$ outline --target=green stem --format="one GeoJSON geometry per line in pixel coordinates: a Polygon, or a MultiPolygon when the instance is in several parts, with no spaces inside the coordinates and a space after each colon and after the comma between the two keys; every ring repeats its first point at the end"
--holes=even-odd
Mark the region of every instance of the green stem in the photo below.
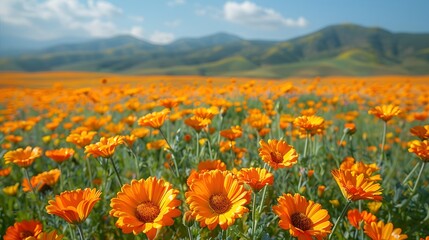
{"type": "Polygon", "coordinates": [[[343,131],[343,134],[339,143],[338,154],[339,154],[343,146],[342,143],[344,140],[347,134],[347,131],[343,131]]]}
{"type": "Polygon", "coordinates": [[[422,166],[420,170],[414,186],[412,190],[412,193],[414,193],[417,188],[418,184],[424,168],[426,164],[426,162],[422,162],[422,166]]]}
{"type": "Polygon", "coordinates": [[[88,172],[89,182],[92,187],[92,179],[93,181],[91,166],[90,162],[88,161],[90,161],[88,158],[83,160],[86,162],[88,172]]]}
{"type": "Polygon", "coordinates": [[[198,164],[199,162],[199,158],[200,154],[199,147],[200,143],[199,145],[199,132],[196,131],[196,159],[198,164]]]}
{"type": "Polygon", "coordinates": [[[190,227],[188,226],[186,226],[188,234],[190,240],[193,240],[193,238],[190,227]]]}
{"type": "Polygon", "coordinates": [[[131,146],[128,146],[129,151],[130,151],[133,156],[135,161],[136,173],[136,178],[139,179],[139,163],[138,159],[131,146]]]}
{"type": "Polygon", "coordinates": [[[166,142],[169,147],[171,151],[174,165],[175,169],[175,173],[177,178],[181,178],[180,177],[179,173],[176,159],[175,152],[174,148],[171,146],[168,140],[161,129],[160,127],[159,130],[161,134],[166,141],[166,142]]]}
{"type": "Polygon", "coordinates": [[[82,228],[80,224],[76,224],[78,231],[80,240],[85,240],[82,228]]]}
{"type": "Polygon", "coordinates": [[[349,200],[343,209],[339,217],[336,221],[330,235],[329,236],[328,240],[332,239],[333,236],[341,220],[344,216],[347,210],[351,203],[351,201],[349,200]]]}
{"type": "Polygon", "coordinates": [[[257,224],[256,215],[256,194],[257,193],[253,192],[253,196],[252,211],[252,222],[253,220],[252,229],[252,238],[253,240],[256,239],[255,233],[255,229],[257,224]]]}
{"type": "Polygon", "coordinates": [[[64,174],[62,170],[61,164],[62,163],[58,164],[58,167],[60,171],[60,175],[59,179],[60,185],[60,190],[62,193],[63,189],[63,179],[62,181],[63,177],[63,173],[64,174]]]}
{"type": "Polygon", "coordinates": [[[418,162],[412,170],[403,181],[402,184],[403,185],[405,185],[408,180],[417,168],[419,166],[420,162],[418,162]]]}
{"type": "Polygon", "coordinates": [[[307,155],[308,143],[309,139],[309,135],[307,132],[306,137],[304,149],[303,158],[306,159],[307,155]]]}
{"type": "Polygon", "coordinates": [[[380,167],[382,162],[384,159],[384,151],[386,138],[387,126],[387,122],[384,122],[383,129],[382,142],[381,146],[381,150],[378,164],[376,164],[380,167]]]}
{"type": "Polygon", "coordinates": [[[259,217],[262,211],[262,208],[264,204],[265,197],[267,188],[268,188],[268,186],[267,184],[264,188],[261,200],[260,205],[258,209],[258,215],[259,217]]]}
{"type": "Polygon", "coordinates": [[[119,173],[113,160],[113,157],[109,157],[110,160],[116,174],[118,181],[120,185],[121,188],[123,186],[122,181],[120,177],[119,173]]]}

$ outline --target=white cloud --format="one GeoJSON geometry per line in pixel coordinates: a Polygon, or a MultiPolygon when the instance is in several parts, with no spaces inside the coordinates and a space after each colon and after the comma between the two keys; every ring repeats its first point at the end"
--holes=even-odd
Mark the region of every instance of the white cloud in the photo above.
{"type": "Polygon", "coordinates": [[[241,3],[233,2],[226,2],[223,8],[223,13],[224,19],[230,22],[244,25],[257,27],[261,28],[270,29],[282,27],[305,27],[307,24],[307,20],[301,16],[297,19],[286,18],[279,13],[272,9],[262,7],[255,4],[249,1],[245,1],[241,3]]]}
{"type": "Polygon", "coordinates": [[[215,7],[209,6],[198,6],[195,11],[195,14],[199,16],[208,16],[217,19],[222,19],[223,17],[223,11],[220,9],[215,7]]]}
{"type": "Polygon", "coordinates": [[[170,0],[172,1],[168,1],[167,4],[168,6],[172,7],[185,4],[186,2],[186,0],[170,0]]]}
{"type": "Polygon", "coordinates": [[[120,33],[119,30],[112,20],[114,17],[122,14],[122,9],[104,0],[89,0],[85,2],[81,2],[77,0],[49,0],[40,2],[35,0],[2,0],[0,3],[0,22],[17,27],[22,32],[32,32],[32,36],[28,35],[27,37],[32,37],[38,39],[46,39],[64,36],[66,34],[82,34],[94,37],[105,37],[120,33]]]}
{"type": "Polygon", "coordinates": [[[165,32],[156,31],[149,37],[149,41],[150,41],[153,43],[164,45],[162,44],[168,44],[172,42],[175,38],[174,34],[165,32]]]}
{"type": "Polygon", "coordinates": [[[142,39],[144,38],[144,31],[142,27],[138,26],[133,26],[131,29],[130,34],[135,37],[142,39]]]}
{"type": "Polygon", "coordinates": [[[130,16],[130,20],[131,19],[139,23],[145,22],[144,21],[144,17],[142,16],[130,16]]]}
{"type": "Polygon", "coordinates": [[[181,22],[181,20],[179,19],[175,19],[177,20],[170,21],[166,21],[164,24],[168,27],[175,28],[179,26],[180,26],[181,22]]]}

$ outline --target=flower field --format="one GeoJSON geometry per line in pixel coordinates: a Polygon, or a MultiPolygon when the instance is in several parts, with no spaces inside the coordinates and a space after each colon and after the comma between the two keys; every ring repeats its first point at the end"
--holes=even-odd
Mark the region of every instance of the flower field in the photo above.
{"type": "Polygon", "coordinates": [[[145,77],[80,73],[2,73],[0,83],[0,136],[2,149],[0,155],[0,235],[6,239],[297,239],[429,239],[429,183],[427,163],[429,159],[429,77],[331,77],[312,79],[259,80],[239,78],[152,76],[145,77]]]}

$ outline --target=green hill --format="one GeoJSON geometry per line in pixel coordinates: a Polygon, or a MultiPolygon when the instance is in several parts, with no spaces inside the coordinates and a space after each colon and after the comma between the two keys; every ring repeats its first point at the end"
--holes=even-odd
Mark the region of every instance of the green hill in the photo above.
{"type": "Polygon", "coordinates": [[[412,75],[429,74],[429,34],[416,34],[394,33],[378,28],[370,28],[349,24],[344,24],[327,27],[316,32],[297,38],[281,42],[245,40],[236,36],[223,33],[216,34],[200,38],[190,38],[180,39],[168,45],[154,45],[129,36],[120,36],[108,39],[94,40],[86,43],[62,45],[49,48],[42,51],[29,53],[18,57],[0,58],[0,71],[44,71],[67,70],[112,72],[130,74],[157,74],[178,75],[182,74],[205,75],[263,77],[280,78],[290,76],[359,75],[405,74],[412,75]]]}

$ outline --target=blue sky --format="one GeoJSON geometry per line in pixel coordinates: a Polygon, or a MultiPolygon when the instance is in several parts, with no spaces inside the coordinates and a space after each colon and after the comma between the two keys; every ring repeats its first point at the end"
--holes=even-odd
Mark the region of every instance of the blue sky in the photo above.
{"type": "Polygon", "coordinates": [[[130,34],[136,37],[160,44],[165,44],[183,37],[198,37],[220,32],[227,32],[249,39],[285,40],[303,35],[333,24],[348,23],[353,23],[371,27],[381,27],[394,32],[429,32],[429,0],[406,1],[402,0],[313,0],[259,0],[245,1],[233,0],[229,1],[209,0],[204,1],[186,0],[48,0],[44,1],[36,0],[0,0],[0,38],[15,37],[39,40],[66,39],[79,39],[109,37],[120,34],[130,34]]]}

